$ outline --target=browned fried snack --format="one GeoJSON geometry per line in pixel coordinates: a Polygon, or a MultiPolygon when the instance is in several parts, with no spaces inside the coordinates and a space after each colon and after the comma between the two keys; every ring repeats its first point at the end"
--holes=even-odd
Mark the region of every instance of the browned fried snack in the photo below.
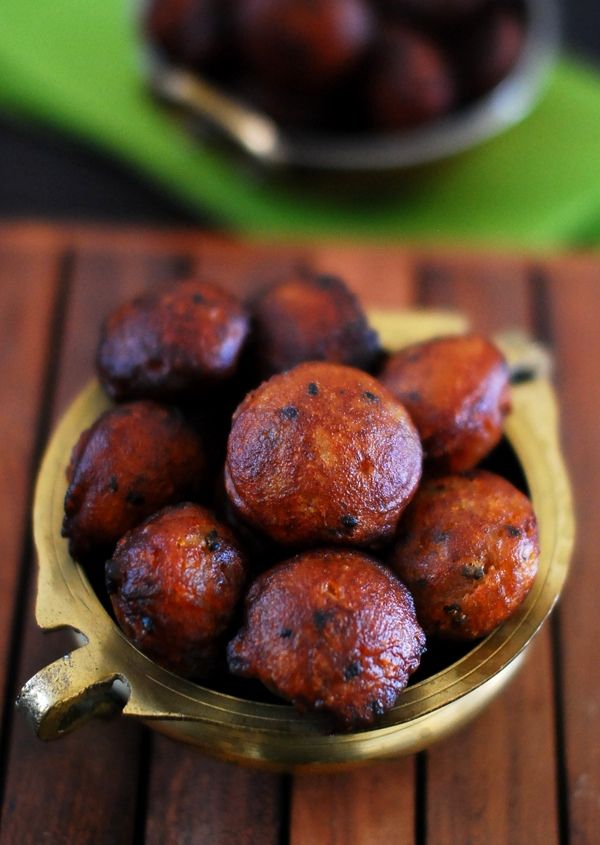
{"type": "Polygon", "coordinates": [[[228,443],[225,477],[226,493],[241,517],[277,542],[289,545],[332,543],[375,546],[392,538],[400,515],[416,489],[421,473],[421,443],[406,410],[381,384],[364,372],[336,364],[311,362],[275,376],[248,395],[235,413],[228,443]]]}
{"type": "Polygon", "coordinates": [[[424,124],[449,112],[455,103],[455,88],[453,76],[441,50],[426,36],[406,26],[397,25],[383,31],[366,78],[366,93],[369,111],[373,125],[386,130],[402,130],[424,124]]]}
{"type": "Polygon", "coordinates": [[[407,408],[420,434],[426,459],[438,469],[453,472],[468,470],[475,466],[500,440],[504,418],[510,409],[509,376],[507,365],[501,353],[490,341],[477,336],[462,336],[441,338],[410,346],[390,356],[380,375],[380,380],[407,408]]]}
{"type": "Polygon", "coordinates": [[[62,534],[70,539],[69,548],[73,557],[80,559],[92,552],[110,551],[121,536],[160,508],[197,495],[206,483],[204,450],[198,435],[185,423],[178,412],[149,401],[141,401],[122,405],[107,411],[88,429],[82,433],[73,450],[67,473],[69,484],[65,498],[65,513],[62,534]]]}
{"type": "Polygon", "coordinates": [[[275,88],[288,88],[299,91],[312,91],[321,89],[332,84],[360,58],[369,43],[374,25],[374,19],[368,2],[363,0],[241,0],[235,6],[241,50],[251,69],[259,77],[268,81],[275,88]]]}
{"type": "Polygon", "coordinates": [[[516,64],[523,50],[526,35],[525,24],[519,15],[509,8],[494,8],[474,19],[472,23],[463,27],[452,45],[452,52],[456,59],[457,71],[463,91],[467,96],[474,97],[484,94],[504,79],[516,64]]]}
{"type": "Polygon", "coordinates": [[[251,587],[246,600],[245,625],[228,647],[229,668],[235,674],[257,678],[275,693],[290,701],[300,710],[326,710],[344,728],[367,726],[393,706],[398,696],[419,664],[425,645],[425,637],[415,617],[413,601],[407,589],[389,570],[366,555],[349,550],[318,549],[298,555],[259,576],[251,587]]]}
{"type": "Polygon", "coordinates": [[[145,32],[151,41],[177,64],[199,68],[204,67],[221,49],[220,40],[223,36],[219,8],[220,0],[151,0],[146,6],[143,23],[145,32]]]}
{"type": "Polygon", "coordinates": [[[97,356],[97,370],[102,384],[109,395],[117,401],[135,398],[180,398],[206,386],[221,382],[233,375],[248,331],[248,317],[237,298],[214,285],[200,280],[185,280],[160,293],[142,296],[120,307],[108,317],[103,326],[97,356]]]}
{"type": "Polygon", "coordinates": [[[107,587],[118,623],[128,638],[143,652],[164,667],[185,677],[205,677],[212,672],[223,644],[222,639],[241,595],[246,575],[244,556],[231,532],[206,509],[194,504],[185,503],[162,510],[128,533],[120,540],[112,557],[106,564],[107,587]]]}
{"type": "Polygon", "coordinates": [[[366,317],[355,296],[340,277],[299,269],[287,278],[265,289],[255,300],[252,307],[255,337],[254,348],[259,370],[266,377],[288,369],[304,361],[321,360],[342,363],[362,369],[371,368],[379,353],[378,335],[369,327],[366,317]]]}
{"type": "Polygon", "coordinates": [[[478,471],[461,476],[456,475],[427,480],[421,486],[400,524],[399,535],[390,558],[391,566],[412,592],[419,621],[427,633],[458,640],[469,640],[485,636],[512,614],[522,602],[531,588],[538,567],[539,549],[537,524],[530,500],[502,477],[485,471],[478,471]]]}

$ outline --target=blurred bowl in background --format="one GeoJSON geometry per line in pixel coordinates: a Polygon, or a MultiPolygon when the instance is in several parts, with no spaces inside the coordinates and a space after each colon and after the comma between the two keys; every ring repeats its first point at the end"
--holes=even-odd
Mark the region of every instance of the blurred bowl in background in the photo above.
{"type": "MultiPolygon", "coordinates": [[[[559,36],[559,17],[557,0],[521,0],[525,23],[525,36],[518,60],[506,76],[489,90],[445,115],[413,128],[399,130],[337,131],[286,127],[265,112],[249,105],[219,82],[175,63],[146,40],[144,50],[143,73],[152,91],[163,100],[174,106],[204,132],[209,131],[242,150],[253,160],[267,166],[329,172],[369,172],[411,168],[439,161],[469,149],[503,132],[526,117],[540,97],[558,52],[559,36]]],[[[142,14],[147,14],[147,3],[142,14]]]]}

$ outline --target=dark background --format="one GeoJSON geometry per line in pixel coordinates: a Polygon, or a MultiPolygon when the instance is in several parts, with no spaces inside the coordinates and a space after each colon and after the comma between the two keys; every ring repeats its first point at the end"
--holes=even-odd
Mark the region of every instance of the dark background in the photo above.
{"type": "MultiPolygon", "coordinates": [[[[124,221],[140,223],[174,224],[211,223],[209,219],[190,212],[110,159],[50,131],[12,122],[0,116],[0,218],[43,218],[94,221],[124,221]]],[[[600,68],[600,3],[596,0],[563,0],[564,42],[569,52],[591,61],[600,68]]]]}

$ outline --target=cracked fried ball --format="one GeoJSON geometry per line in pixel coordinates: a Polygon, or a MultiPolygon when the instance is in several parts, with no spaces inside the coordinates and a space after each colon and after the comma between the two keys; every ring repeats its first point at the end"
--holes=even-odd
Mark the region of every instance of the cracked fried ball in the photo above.
{"type": "Polygon", "coordinates": [[[202,678],[211,674],[223,645],[222,639],[241,596],[246,576],[246,565],[243,553],[231,532],[206,509],[195,504],[185,503],[159,511],[120,540],[111,559],[106,564],[107,588],[118,623],[126,635],[141,651],[164,667],[185,677],[202,678]]]}
{"type": "Polygon", "coordinates": [[[464,475],[451,475],[429,480],[422,484],[402,520],[390,560],[393,569],[412,592],[419,621],[427,633],[457,640],[469,640],[485,636],[514,613],[529,592],[537,571],[539,555],[537,522],[529,499],[500,476],[484,471],[477,471],[464,475]]]}
{"type": "Polygon", "coordinates": [[[150,401],[141,401],[121,405],[106,412],[88,429],[82,433],[73,450],[67,474],[69,483],[65,498],[65,513],[62,532],[69,540],[70,553],[77,560],[93,552],[110,552],[120,537],[160,508],[197,495],[201,492],[206,482],[204,448],[198,436],[184,421],[179,412],[150,401]]]}
{"type": "Polygon", "coordinates": [[[510,408],[508,367],[502,355],[494,345],[486,339],[474,335],[441,338],[410,346],[395,353],[387,361],[379,377],[381,382],[405,405],[420,434],[426,459],[439,470],[453,472],[465,471],[474,467],[500,440],[504,419],[510,408]]]}
{"type": "Polygon", "coordinates": [[[160,293],[144,295],[120,307],[107,318],[102,327],[97,357],[97,369],[101,383],[111,398],[120,401],[137,398],[168,399],[190,398],[196,389],[222,382],[234,374],[248,330],[248,316],[237,299],[215,285],[199,280],[182,281],[160,293]]]}
{"type": "Polygon", "coordinates": [[[400,515],[415,491],[421,475],[421,444],[406,409],[377,381],[362,371],[330,363],[305,363],[272,378],[250,393],[235,412],[227,449],[225,484],[228,497],[241,517],[275,541],[287,545],[313,545],[318,543],[377,546],[392,538],[400,515]]]}
{"type": "Polygon", "coordinates": [[[298,555],[261,575],[252,585],[247,596],[244,626],[228,647],[229,668],[234,674],[257,678],[272,691],[291,702],[300,710],[323,710],[331,714],[340,726],[348,728],[368,725],[392,707],[418,665],[425,646],[425,637],[415,617],[413,601],[407,589],[387,568],[365,555],[351,550],[319,549],[298,555]]]}

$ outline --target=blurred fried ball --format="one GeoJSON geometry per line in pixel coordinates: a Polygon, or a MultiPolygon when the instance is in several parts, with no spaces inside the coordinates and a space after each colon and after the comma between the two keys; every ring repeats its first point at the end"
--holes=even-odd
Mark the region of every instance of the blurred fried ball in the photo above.
{"type": "Polygon", "coordinates": [[[305,361],[320,360],[345,364],[362,369],[369,369],[377,359],[380,350],[377,334],[369,327],[367,319],[357,299],[341,278],[328,274],[321,274],[308,270],[298,269],[288,277],[262,291],[255,299],[251,307],[254,329],[253,348],[259,371],[265,377],[281,372],[305,361]]]}
{"type": "Polygon", "coordinates": [[[498,349],[489,340],[473,335],[441,338],[410,346],[391,355],[379,376],[380,380],[408,410],[422,440],[425,456],[431,466],[444,471],[457,472],[471,469],[499,442],[505,417],[510,408],[509,375],[507,364],[498,349]]]}
{"type": "Polygon", "coordinates": [[[224,381],[233,375],[249,328],[248,316],[235,296],[208,282],[192,279],[179,282],[160,293],[144,295],[120,307],[107,318],[102,327],[97,357],[97,368],[100,380],[108,395],[117,401],[139,398],[166,399],[192,398],[195,391],[224,381]]]}
{"type": "Polygon", "coordinates": [[[456,101],[455,85],[453,75],[443,53],[433,41],[425,35],[407,26],[396,25],[383,30],[366,76],[366,92],[368,108],[372,123],[377,128],[394,131],[416,127],[431,121],[451,111],[456,101]]]}
{"type": "Polygon", "coordinates": [[[250,69],[260,78],[267,80],[275,90],[283,88],[305,92],[315,91],[332,84],[355,64],[369,44],[375,23],[370,4],[363,0],[250,0],[241,0],[234,6],[241,51],[250,69]]]}

